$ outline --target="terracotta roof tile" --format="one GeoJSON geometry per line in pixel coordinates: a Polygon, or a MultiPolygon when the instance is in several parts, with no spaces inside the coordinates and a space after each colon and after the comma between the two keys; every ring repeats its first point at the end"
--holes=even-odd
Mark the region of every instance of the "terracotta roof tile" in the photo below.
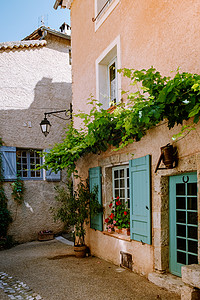
{"type": "Polygon", "coordinates": [[[32,40],[28,41],[22,41],[10,42],[6,42],[0,43],[0,50],[2,50],[11,49],[11,50],[15,48],[18,49],[18,48],[41,47],[46,46],[47,42],[44,40],[32,40]]]}

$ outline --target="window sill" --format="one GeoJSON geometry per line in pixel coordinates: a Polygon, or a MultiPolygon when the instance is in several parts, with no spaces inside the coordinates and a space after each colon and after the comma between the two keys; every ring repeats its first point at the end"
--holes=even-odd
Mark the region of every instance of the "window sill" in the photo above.
{"type": "Polygon", "coordinates": [[[129,236],[122,234],[114,233],[110,233],[106,231],[101,232],[105,235],[110,236],[117,239],[126,241],[131,242],[130,236],[129,236]]]}

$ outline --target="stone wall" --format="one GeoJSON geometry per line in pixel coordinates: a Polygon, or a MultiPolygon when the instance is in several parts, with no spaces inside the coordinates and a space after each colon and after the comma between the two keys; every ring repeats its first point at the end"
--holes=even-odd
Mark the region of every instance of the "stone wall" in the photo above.
{"type": "MultiPolygon", "coordinates": [[[[40,123],[44,117],[44,112],[49,112],[57,110],[69,109],[72,97],[71,86],[71,67],[69,64],[69,51],[70,41],[52,36],[48,36],[46,46],[29,48],[6,50],[0,50],[0,79],[1,83],[0,90],[0,135],[5,146],[11,146],[19,148],[32,149],[44,149],[51,148],[55,143],[60,142],[65,131],[67,121],[52,116],[48,117],[51,124],[51,130],[49,135],[45,138],[40,129],[40,123]]],[[[21,206],[16,206],[11,196],[11,182],[5,183],[5,187],[8,199],[8,206],[12,213],[13,219],[13,223],[10,225],[9,232],[17,241],[22,242],[33,240],[37,238],[37,232],[41,230],[52,230],[56,233],[60,232],[64,226],[60,223],[54,223],[52,215],[49,210],[51,206],[55,206],[55,202],[54,198],[55,194],[54,185],[63,183],[65,175],[63,171],[61,182],[48,182],[44,180],[24,180],[25,185],[24,202],[21,206]]]]}
{"type": "Polygon", "coordinates": [[[132,254],[133,265],[132,269],[140,274],[147,275],[154,270],[162,274],[169,271],[169,176],[182,174],[188,172],[195,172],[199,173],[199,153],[198,155],[200,127],[198,124],[196,131],[191,132],[188,136],[173,144],[177,147],[179,156],[178,167],[168,170],[159,170],[155,173],[156,166],[160,155],[160,148],[170,142],[170,138],[173,134],[177,133],[180,127],[169,130],[165,124],[151,130],[143,137],[141,141],[135,143],[117,152],[113,152],[112,149],[98,155],[88,155],[78,161],[78,166],[79,174],[85,179],[88,175],[88,169],[94,167],[101,166],[102,170],[102,198],[104,209],[104,213],[103,220],[108,216],[108,206],[112,197],[112,167],[127,164],[132,159],[150,154],[152,159],[151,169],[152,207],[152,245],[145,244],[114,235],[111,236],[105,235],[106,227],[104,223],[104,232],[100,232],[93,229],[88,228],[86,240],[93,254],[113,262],[120,265],[120,250],[132,254]],[[192,143],[195,139],[196,143],[192,143]]]}

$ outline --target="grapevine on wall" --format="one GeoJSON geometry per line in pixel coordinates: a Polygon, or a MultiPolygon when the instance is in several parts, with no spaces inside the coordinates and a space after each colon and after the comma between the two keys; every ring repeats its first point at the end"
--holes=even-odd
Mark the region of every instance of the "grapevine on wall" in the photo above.
{"type": "Polygon", "coordinates": [[[80,113],[74,116],[82,119],[82,127],[79,129],[74,128],[73,123],[70,124],[62,143],[56,144],[50,152],[45,154],[45,161],[44,168],[51,168],[54,172],[66,168],[70,176],[72,172],[76,173],[76,163],[79,158],[89,153],[99,153],[106,150],[111,146],[118,150],[134,142],[141,140],[148,130],[158,125],[162,122],[166,122],[170,130],[176,125],[183,124],[183,121],[192,118],[191,125],[183,126],[181,130],[174,138],[178,138],[194,129],[199,120],[200,114],[200,75],[177,71],[173,78],[160,75],[162,74],[152,67],[147,70],[122,69],[117,71],[130,80],[130,85],[135,92],[125,91],[122,92],[122,97],[127,97],[126,104],[120,103],[111,114],[109,110],[99,109],[100,105],[92,96],[87,103],[93,107],[89,113],[80,113]]]}

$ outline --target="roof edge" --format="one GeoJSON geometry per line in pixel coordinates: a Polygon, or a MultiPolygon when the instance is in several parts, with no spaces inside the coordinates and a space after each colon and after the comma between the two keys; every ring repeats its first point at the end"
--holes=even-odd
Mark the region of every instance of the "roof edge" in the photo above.
{"type": "MultiPolygon", "coordinates": [[[[26,40],[30,40],[34,39],[34,36],[38,36],[40,34],[37,32],[41,30],[44,34],[45,30],[46,32],[59,37],[69,40],[71,40],[71,36],[66,34],[50,28],[45,26],[42,26],[38,28],[33,32],[21,40],[24,40],[22,41],[26,40]]],[[[42,36],[40,38],[42,41],[42,36]]]]}
{"type": "Polygon", "coordinates": [[[6,42],[0,43],[0,50],[5,50],[9,49],[9,50],[21,48],[29,48],[38,47],[42,47],[46,46],[47,42],[44,40],[34,40],[30,41],[22,41],[10,42],[6,42]]]}

